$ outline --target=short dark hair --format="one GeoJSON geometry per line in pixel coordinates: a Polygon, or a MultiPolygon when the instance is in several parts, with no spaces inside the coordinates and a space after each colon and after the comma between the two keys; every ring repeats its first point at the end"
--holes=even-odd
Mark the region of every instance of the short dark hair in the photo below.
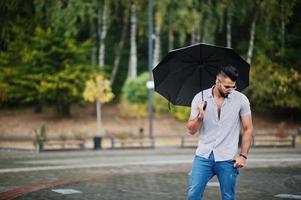
{"type": "Polygon", "coordinates": [[[220,67],[218,71],[217,75],[221,75],[225,77],[229,77],[232,81],[236,81],[239,75],[238,71],[235,67],[231,65],[227,65],[227,66],[220,67]]]}

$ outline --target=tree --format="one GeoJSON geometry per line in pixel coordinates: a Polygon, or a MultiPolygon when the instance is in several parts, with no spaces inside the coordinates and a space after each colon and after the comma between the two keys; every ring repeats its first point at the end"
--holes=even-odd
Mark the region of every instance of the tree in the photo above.
{"type": "Polygon", "coordinates": [[[127,0],[122,0],[124,1],[121,1],[119,6],[122,8],[121,16],[118,16],[118,21],[121,27],[121,33],[119,41],[115,49],[115,56],[114,60],[113,67],[111,74],[110,82],[112,86],[113,86],[118,70],[119,67],[122,54],[122,49],[123,51],[126,36],[128,28],[129,18],[129,14],[130,8],[129,4],[127,0]]]}
{"type": "Polygon", "coordinates": [[[155,66],[159,63],[161,55],[161,30],[164,22],[164,18],[166,13],[167,3],[168,5],[168,0],[159,0],[155,2],[156,11],[155,14],[155,35],[154,48],[153,61],[153,65],[155,66]]]}
{"type": "Polygon", "coordinates": [[[109,102],[113,99],[114,95],[111,90],[111,88],[109,80],[105,79],[103,75],[99,74],[92,76],[87,82],[86,80],[85,89],[83,95],[84,99],[89,102],[99,102],[99,107],[97,110],[97,133],[101,135],[101,123],[102,125],[101,118],[101,105],[105,103],[109,102]]]}
{"type": "Polygon", "coordinates": [[[21,32],[27,33],[29,36],[32,31],[33,31],[34,27],[34,1],[32,0],[26,0],[22,1],[14,0],[2,0],[0,3],[0,20],[1,24],[0,29],[0,51],[5,50],[8,48],[9,43],[10,43],[16,38],[18,38],[18,34],[16,31],[17,28],[21,32]]]}
{"type": "Polygon", "coordinates": [[[107,22],[108,22],[107,16],[108,10],[108,1],[105,0],[99,1],[98,16],[98,26],[99,34],[98,32],[99,38],[99,51],[98,64],[100,68],[101,69],[105,64],[105,42],[108,26],[107,22]]]}
{"type": "Polygon", "coordinates": [[[131,3],[131,26],[130,45],[130,54],[128,70],[128,78],[136,78],[137,76],[137,54],[136,35],[137,25],[136,8],[137,10],[136,1],[133,0],[131,3]]]}
{"type": "MultiPolygon", "coordinates": [[[[147,5],[143,1],[131,0],[88,0],[84,1],[72,0],[61,0],[57,1],[45,0],[3,0],[0,4],[0,18],[1,22],[0,33],[0,96],[1,106],[34,105],[39,110],[45,105],[55,106],[59,112],[69,113],[68,108],[63,112],[63,107],[70,108],[71,104],[82,103],[83,99],[74,93],[81,93],[84,87],[84,82],[90,77],[91,73],[102,71],[110,81],[113,90],[118,98],[122,88],[128,77],[135,77],[147,70],[147,5]],[[68,106],[58,107],[59,104],[68,106]],[[131,35],[128,40],[127,34],[131,35]]],[[[162,1],[154,0],[155,39],[154,64],[159,63],[161,54],[176,48],[202,41],[218,45],[225,45],[234,49],[251,63],[251,86],[248,92],[254,104],[260,103],[266,107],[300,109],[298,105],[298,84],[292,81],[299,81],[300,67],[300,15],[298,11],[301,7],[300,1],[294,0],[289,1],[279,0],[267,1],[255,0],[190,0],[180,1],[166,0],[162,1]],[[271,88],[272,93],[265,88],[271,88]],[[289,84],[288,88],[282,84],[289,84]],[[287,95],[291,101],[285,99],[287,95]]]]}
{"type": "Polygon", "coordinates": [[[232,28],[232,19],[234,12],[234,1],[232,0],[227,0],[226,3],[227,3],[226,16],[226,39],[227,41],[226,46],[231,48],[232,44],[232,32],[231,34],[232,28]]]}
{"type": "Polygon", "coordinates": [[[249,49],[248,47],[247,61],[250,65],[252,60],[253,54],[254,45],[255,35],[256,26],[258,15],[259,15],[260,7],[261,0],[256,0],[255,6],[254,9],[254,15],[252,21],[250,32],[249,49]]]}
{"type": "Polygon", "coordinates": [[[72,103],[78,103],[82,100],[81,93],[83,89],[83,83],[95,69],[90,64],[86,64],[89,59],[89,50],[91,46],[90,40],[83,43],[79,43],[72,39],[63,38],[51,29],[44,30],[40,28],[37,28],[34,37],[33,37],[29,46],[25,53],[25,65],[23,73],[26,81],[28,81],[28,85],[32,85],[31,91],[36,93],[34,93],[29,100],[37,100],[40,102],[55,105],[57,112],[64,115],[70,115],[70,107],[72,103]]]}
{"type": "Polygon", "coordinates": [[[262,2],[261,15],[259,15],[257,34],[261,36],[257,38],[256,53],[251,70],[251,84],[247,92],[254,106],[263,110],[271,110],[275,108],[278,110],[290,110],[290,112],[300,110],[301,101],[299,93],[300,94],[301,85],[299,84],[301,71],[297,64],[300,60],[300,56],[296,56],[300,50],[293,50],[297,54],[286,52],[291,52],[291,48],[295,48],[296,40],[291,41],[287,40],[285,53],[283,50],[283,43],[281,42],[283,38],[283,28],[282,20],[285,19],[287,25],[284,28],[288,30],[286,36],[288,38],[299,38],[294,35],[301,30],[300,22],[294,19],[293,12],[296,2],[293,1],[286,4],[285,16],[278,15],[281,13],[282,6],[276,2],[262,2]],[[294,30],[290,30],[289,27],[294,27],[294,30]]]}

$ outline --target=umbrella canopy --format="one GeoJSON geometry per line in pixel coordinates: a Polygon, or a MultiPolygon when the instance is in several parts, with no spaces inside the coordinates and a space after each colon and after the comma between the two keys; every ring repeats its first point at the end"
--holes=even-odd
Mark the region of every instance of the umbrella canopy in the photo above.
{"type": "Polygon", "coordinates": [[[198,44],[170,51],[163,59],[153,70],[153,74],[155,87],[155,91],[163,96],[174,105],[190,106],[193,98],[197,93],[214,85],[218,69],[223,66],[231,65],[238,69],[239,75],[238,79],[236,82],[237,90],[241,91],[249,85],[249,72],[250,68],[249,64],[230,48],[222,47],[200,43],[198,44]]]}

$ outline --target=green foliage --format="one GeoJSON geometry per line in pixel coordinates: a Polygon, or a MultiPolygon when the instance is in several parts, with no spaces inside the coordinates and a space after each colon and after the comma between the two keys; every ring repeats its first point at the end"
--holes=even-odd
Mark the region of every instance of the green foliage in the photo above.
{"type": "Polygon", "coordinates": [[[126,117],[134,117],[138,118],[142,117],[146,117],[148,112],[148,104],[146,103],[131,103],[124,99],[120,102],[119,107],[120,115],[126,117]]]}
{"type": "Polygon", "coordinates": [[[39,0],[34,2],[36,13],[36,24],[44,29],[50,28],[52,29],[61,36],[65,38],[73,38],[77,37],[84,25],[92,19],[97,17],[97,7],[99,2],[94,0],[80,1],[76,0],[56,1],[43,0],[39,0]]]}
{"type": "Polygon", "coordinates": [[[190,115],[190,107],[176,106],[175,106],[172,113],[175,118],[181,121],[187,121],[190,115]]]}
{"type": "Polygon", "coordinates": [[[301,89],[301,75],[300,77],[301,70],[299,62],[300,62],[300,48],[296,48],[296,44],[301,41],[300,36],[295,34],[301,30],[301,22],[296,19],[297,15],[293,16],[293,8],[297,9],[301,7],[300,3],[296,5],[296,1],[283,2],[283,20],[278,12],[281,11],[281,6],[276,2],[263,2],[261,13],[266,16],[261,23],[258,24],[259,27],[257,33],[261,37],[258,37],[255,49],[256,54],[254,58],[254,63],[251,67],[250,87],[246,91],[253,105],[260,110],[279,109],[286,110],[284,109],[301,110],[301,99],[300,95],[301,89]],[[283,22],[287,30],[282,31],[281,22],[283,22]]]}
{"type": "Polygon", "coordinates": [[[140,75],[135,79],[127,79],[127,80],[122,90],[122,97],[121,102],[119,106],[121,113],[121,115],[133,117],[146,117],[147,115],[148,103],[147,104],[148,98],[148,90],[146,86],[146,82],[149,80],[149,74],[150,73],[146,72],[140,75]]]}
{"type": "Polygon", "coordinates": [[[168,101],[163,97],[160,95],[156,93],[155,92],[154,98],[154,102],[155,112],[158,113],[169,113],[177,119],[181,121],[187,121],[190,115],[190,107],[176,106],[171,105],[173,104],[168,105],[168,101]]]}
{"type": "Polygon", "coordinates": [[[293,67],[285,67],[278,63],[273,62],[267,58],[261,57],[260,63],[255,64],[252,69],[251,74],[251,82],[250,86],[247,91],[247,93],[250,98],[253,105],[261,109],[278,108],[282,108],[301,109],[301,98],[300,94],[301,90],[301,79],[300,70],[296,69],[293,67]]]}
{"type": "MultiPolygon", "coordinates": [[[[80,43],[71,38],[63,38],[58,35],[51,29],[44,30],[41,28],[37,28],[34,35],[31,40],[29,45],[24,49],[21,55],[23,63],[18,66],[7,66],[3,68],[0,78],[0,87],[4,88],[0,95],[0,100],[4,103],[8,101],[17,101],[29,103],[40,102],[46,103],[50,105],[54,105],[59,113],[69,115],[70,113],[70,107],[72,103],[79,103],[83,101],[82,97],[82,93],[85,85],[85,81],[89,78],[90,74],[95,72],[96,68],[86,63],[87,62],[91,45],[89,40],[80,43]]],[[[2,53],[1,56],[5,57],[7,54],[2,53]]]]}
{"type": "Polygon", "coordinates": [[[68,137],[66,133],[65,132],[61,132],[59,136],[59,139],[62,141],[67,141],[68,137]]]}
{"type": "Polygon", "coordinates": [[[124,140],[128,139],[129,135],[127,132],[118,132],[120,133],[116,133],[115,136],[117,138],[120,140],[124,140]]]}
{"type": "Polygon", "coordinates": [[[155,93],[154,96],[154,106],[155,112],[160,113],[165,113],[169,112],[168,101],[163,97],[157,93],[155,93]]]}
{"type": "MultiPolygon", "coordinates": [[[[1,18],[0,37],[0,106],[33,105],[46,105],[55,106],[59,113],[69,114],[71,104],[83,103],[82,95],[87,80],[99,70],[91,64],[92,44],[95,48],[96,53],[99,49],[99,38],[97,34],[99,27],[97,22],[98,10],[102,1],[94,0],[81,1],[75,0],[54,1],[44,0],[5,0],[0,3],[1,18]]],[[[287,108],[301,110],[300,97],[300,82],[301,29],[300,16],[301,2],[294,0],[289,1],[260,1],[259,12],[256,28],[254,47],[254,55],[252,60],[250,86],[246,92],[250,98],[252,104],[262,108],[287,108]]],[[[166,54],[168,44],[172,41],[175,48],[191,44],[192,34],[200,41],[213,43],[224,46],[226,42],[227,18],[228,11],[232,18],[231,32],[232,36],[232,48],[243,56],[247,54],[250,36],[250,30],[255,8],[255,0],[223,0],[219,1],[205,0],[187,0],[183,1],[161,0],[154,0],[154,26],[161,25],[162,56],[166,54]]],[[[126,99],[126,104],[133,106],[132,110],[142,110],[147,109],[147,89],[144,85],[148,79],[148,74],[143,72],[147,70],[147,4],[137,1],[137,39],[138,73],[144,73],[135,80],[126,80],[129,51],[129,29],[125,39],[119,69],[114,83],[111,87],[117,97],[122,93],[122,100],[126,99]]],[[[105,65],[106,78],[110,78],[116,55],[116,49],[121,36],[122,27],[130,25],[123,22],[129,18],[129,10],[131,1],[127,0],[106,1],[108,17],[108,32],[105,42],[106,48],[105,65]]],[[[167,101],[155,93],[155,112],[169,112],[167,101]]],[[[189,115],[187,109],[174,107],[172,113],[178,118],[183,120],[189,115]]]]}
{"type": "Polygon", "coordinates": [[[46,105],[54,105],[59,113],[69,115],[71,104],[83,102],[82,94],[85,82],[96,69],[95,67],[90,65],[90,57],[92,44],[89,39],[77,38],[81,32],[80,28],[85,25],[85,21],[98,15],[88,13],[96,10],[97,2],[92,0],[84,2],[69,0],[64,2],[60,1],[51,1],[43,0],[41,1],[27,1],[23,3],[16,1],[4,1],[2,6],[7,8],[3,14],[11,20],[12,26],[4,26],[2,30],[11,34],[10,42],[5,51],[0,51],[0,89],[0,99],[1,105],[27,104],[46,105]],[[22,16],[24,20],[19,20],[19,17],[14,18],[10,18],[10,13],[20,9],[24,10],[22,16]],[[26,10],[27,15],[23,15],[26,10]],[[32,22],[28,25],[28,21],[32,22]],[[36,11],[31,13],[32,10],[36,11]]]}
{"type": "Polygon", "coordinates": [[[148,90],[146,86],[147,81],[149,80],[149,76],[148,72],[145,72],[137,77],[136,79],[128,79],[125,84],[123,88],[122,93],[123,96],[128,102],[133,103],[144,103],[147,101],[148,97],[148,90]]]}
{"type": "MultiPolygon", "coordinates": [[[[22,1],[16,0],[2,0],[0,3],[0,12],[1,14],[0,19],[1,23],[0,30],[0,50],[7,50],[15,39],[20,37],[24,33],[29,36],[34,28],[34,16],[35,18],[34,4],[33,0],[26,0],[22,1]]],[[[19,50],[23,49],[19,45],[19,50]]]]}
{"type": "Polygon", "coordinates": [[[44,142],[48,140],[47,134],[48,130],[47,131],[47,126],[48,125],[44,124],[39,128],[41,129],[36,129],[34,130],[36,139],[38,141],[44,141],[44,142]]]}
{"type": "Polygon", "coordinates": [[[76,132],[73,134],[73,138],[76,140],[84,140],[85,139],[84,134],[83,132],[78,132],[80,131],[76,132]]]}
{"type": "Polygon", "coordinates": [[[29,37],[23,29],[18,26],[16,26],[12,28],[11,27],[10,32],[12,35],[16,35],[13,40],[9,42],[9,44],[6,49],[6,51],[0,51],[0,106],[6,105],[13,104],[17,102],[22,102],[23,104],[25,99],[27,95],[26,93],[30,93],[33,91],[24,91],[24,85],[31,85],[24,80],[24,75],[27,75],[24,72],[24,61],[23,57],[25,50],[29,43],[29,37]]]}
{"type": "Polygon", "coordinates": [[[55,105],[58,112],[63,114],[70,115],[70,107],[72,103],[78,103],[82,101],[82,94],[85,82],[88,78],[95,70],[91,65],[87,64],[90,46],[90,42],[88,41],[80,43],[72,39],[60,37],[50,29],[44,30],[40,28],[37,28],[35,37],[34,35],[31,45],[25,55],[27,68],[25,68],[26,72],[26,80],[31,83],[35,92],[32,96],[28,96],[27,100],[30,101],[38,98],[40,101],[49,103],[51,105],[55,105]]]}

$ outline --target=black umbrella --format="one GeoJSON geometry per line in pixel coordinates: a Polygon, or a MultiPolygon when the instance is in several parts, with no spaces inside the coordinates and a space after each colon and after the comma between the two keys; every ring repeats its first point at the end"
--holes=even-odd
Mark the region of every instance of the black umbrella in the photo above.
{"type": "Polygon", "coordinates": [[[236,83],[238,91],[241,91],[249,85],[249,71],[250,67],[248,63],[241,58],[233,49],[229,48],[200,43],[198,44],[170,51],[157,66],[153,69],[153,73],[155,88],[156,91],[163,96],[174,105],[190,106],[193,98],[197,93],[205,89],[212,87],[215,82],[216,74],[221,66],[231,65],[237,68],[239,75],[238,79],[236,83]]]}

